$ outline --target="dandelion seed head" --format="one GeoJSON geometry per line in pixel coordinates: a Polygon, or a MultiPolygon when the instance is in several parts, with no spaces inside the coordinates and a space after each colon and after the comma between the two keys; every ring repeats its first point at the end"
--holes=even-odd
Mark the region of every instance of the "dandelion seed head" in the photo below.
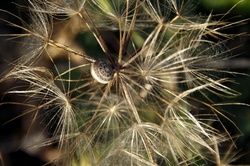
{"type": "MultiPolygon", "coordinates": [[[[209,114],[203,119],[191,113],[193,109],[197,110],[197,114],[202,116],[204,112],[212,111],[211,116],[223,115],[213,104],[212,100],[208,97],[210,93],[220,96],[236,96],[237,92],[224,85],[227,79],[218,77],[217,73],[224,73],[207,64],[221,59],[226,51],[220,51],[216,48],[224,42],[216,43],[205,39],[207,35],[223,36],[214,25],[223,26],[222,22],[212,22],[210,15],[207,19],[201,19],[193,16],[188,17],[184,14],[189,8],[190,3],[185,1],[165,0],[146,1],[134,0],[95,0],[91,1],[81,0],[72,1],[66,0],[50,1],[30,0],[33,24],[22,29],[28,34],[27,38],[35,43],[26,43],[33,51],[24,55],[23,60],[1,81],[11,78],[21,80],[25,85],[23,89],[13,88],[8,92],[27,96],[27,103],[33,101],[32,109],[28,111],[35,114],[40,113],[44,115],[43,121],[46,129],[53,128],[52,137],[43,145],[58,142],[60,151],[70,158],[74,157],[81,162],[81,158],[90,157],[94,161],[87,160],[93,165],[153,165],[189,165],[195,157],[206,160],[202,152],[202,148],[215,155],[219,154],[211,144],[213,136],[219,137],[220,133],[204,121],[210,121],[209,114]],[[102,50],[106,60],[99,60],[84,53],[94,49],[87,47],[79,51],[66,42],[51,37],[52,21],[64,21],[66,20],[57,17],[62,15],[69,19],[77,18],[81,30],[91,32],[102,50]],[[44,51],[51,63],[51,71],[45,68],[37,67],[34,62],[39,59],[44,51]],[[65,57],[56,58],[46,49],[47,45],[67,53],[65,57]],[[116,40],[110,42],[104,35],[105,31],[112,31],[116,40]],[[74,63],[72,56],[77,56],[86,60],[81,63],[74,63]],[[205,99],[195,97],[196,92],[202,95],[205,99]],[[138,35],[141,41],[137,42],[134,34],[138,35]],[[62,66],[59,61],[65,60],[62,66]]],[[[33,120],[39,119],[35,115],[33,120]]],[[[74,26],[69,23],[67,26],[74,26]]]]}

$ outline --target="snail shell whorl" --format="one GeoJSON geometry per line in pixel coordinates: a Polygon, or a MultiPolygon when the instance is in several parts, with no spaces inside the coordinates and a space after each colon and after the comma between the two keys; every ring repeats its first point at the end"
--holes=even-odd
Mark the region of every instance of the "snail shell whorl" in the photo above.
{"type": "Polygon", "coordinates": [[[111,66],[108,62],[104,61],[100,60],[102,61],[97,61],[94,63],[92,63],[91,68],[91,74],[94,79],[100,83],[105,84],[109,83],[109,81],[113,78],[114,72],[113,68],[111,66]]]}

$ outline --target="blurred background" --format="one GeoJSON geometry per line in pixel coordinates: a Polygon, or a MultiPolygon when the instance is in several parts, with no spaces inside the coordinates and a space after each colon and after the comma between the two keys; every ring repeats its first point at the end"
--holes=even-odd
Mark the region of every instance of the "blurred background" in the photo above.
{"type": "MultiPolygon", "coordinates": [[[[49,148],[43,149],[37,152],[30,152],[22,148],[21,141],[25,134],[26,128],[25,119],[19,118],[6,124],[6,122],[20,114],[21,108],[17,106],[8,104],[2,105],[0,103],[0,160],[4,158],[7,162],[4,161],[5,165],[9,166],[24,165],[28,166],[33,165],[39,166],[44,164],[50,160],[49,156],[57,155],[53,148],[49,148]]],[[[245,106],[230,106],[222,108],[228,111],[228,113],[224,113],[239,127],[240,131],[229,121],[222,118],[223,123],[232,135],[240,135],[236,142],[237,148],[235,149],[241,157],[232,163],[236,165],[239,164],[243,165],[250,164],[250,108],[245,106]]],[[[249,20],[245,21],[245,22],[230,28],[224,30],[225,33],[234,34],[243,34],[226,43],[227,47],[232,50],[232,55],[238,55],[229,60],[227,64],[223,64],[226,69],[229,70],[249,74],[250,76],[250,24],[249,20]]],[[[240,0],[197,0],[193,2],[199,5],[191,12],[198,15],[207,15],[211,14],[215,15],[214,19],[218,19],[230,10],[232,10],[222,18],[227,21],[232,22],[250,18],[250,0],[246,0],[239,3],[236,7],[232,8],[240,0]]],[[[0,35],[0,72],[2,75],[8,71],[11,63],[19,57],[19,39],[12,40],[8,40],[8,37],[2,36],[0,35]]],[[[243,75],[235,75],[234,79],[236,80],[237,84],[233,84],[227,85],[243,94],[235,99],[226,99],[229,103],[230,100],[250,104],[250,77],[243,75]]],[[[16,7],[16,2],[20,5],[26,5],[25,1],[17,0],[13,1],[9,0],[0,0],[0,9],[6,10],[25,19],[27,19],[26,11],[16,7]]],[[[4,22],[0,20],[0,34],[16,34],[21,33],[20,29],[8,25],[4,22]]],[[[11,84],[1,84],[0,87],[1,102],[12,101],[16,96],[3,97],[3,92],[7,89],[11,88],[11,84]]],[[[14,22],[21,25],[21,21],[3,12],[0,12],[0,18],[14,22]]],[[[0,161],[0,166],[4,163],[0,161]]],[[[96,47],[94,45],[90,47],[96,47]]]]}

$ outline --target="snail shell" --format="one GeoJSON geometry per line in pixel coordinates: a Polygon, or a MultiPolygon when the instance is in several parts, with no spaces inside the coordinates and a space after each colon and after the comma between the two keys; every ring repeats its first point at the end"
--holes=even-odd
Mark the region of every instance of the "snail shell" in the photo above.
{"type": "Polygon", "coordinates": [[[107,84],[112,79],[114,75],[114,71],[110,64],[108,62],[101,60],[99,61],[95,61],[97,62],[92,63],[91,68],[91,74],[94,79],[98,82],[103,84],[107,84]]]}

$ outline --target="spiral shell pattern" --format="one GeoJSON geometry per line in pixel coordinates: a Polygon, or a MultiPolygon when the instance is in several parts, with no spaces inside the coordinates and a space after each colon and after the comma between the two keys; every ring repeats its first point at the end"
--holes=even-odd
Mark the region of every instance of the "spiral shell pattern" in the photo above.
{"type": "Polygon", "coordinates": [[[113,78],[114,72],[113,68],[111,66],[108,62],[101,60],[102,61],[97,61],[91,65],[91,74],[94,79],[98,82],[102,84],[106,84],[110,82],[109,81],[113,78]]]}

